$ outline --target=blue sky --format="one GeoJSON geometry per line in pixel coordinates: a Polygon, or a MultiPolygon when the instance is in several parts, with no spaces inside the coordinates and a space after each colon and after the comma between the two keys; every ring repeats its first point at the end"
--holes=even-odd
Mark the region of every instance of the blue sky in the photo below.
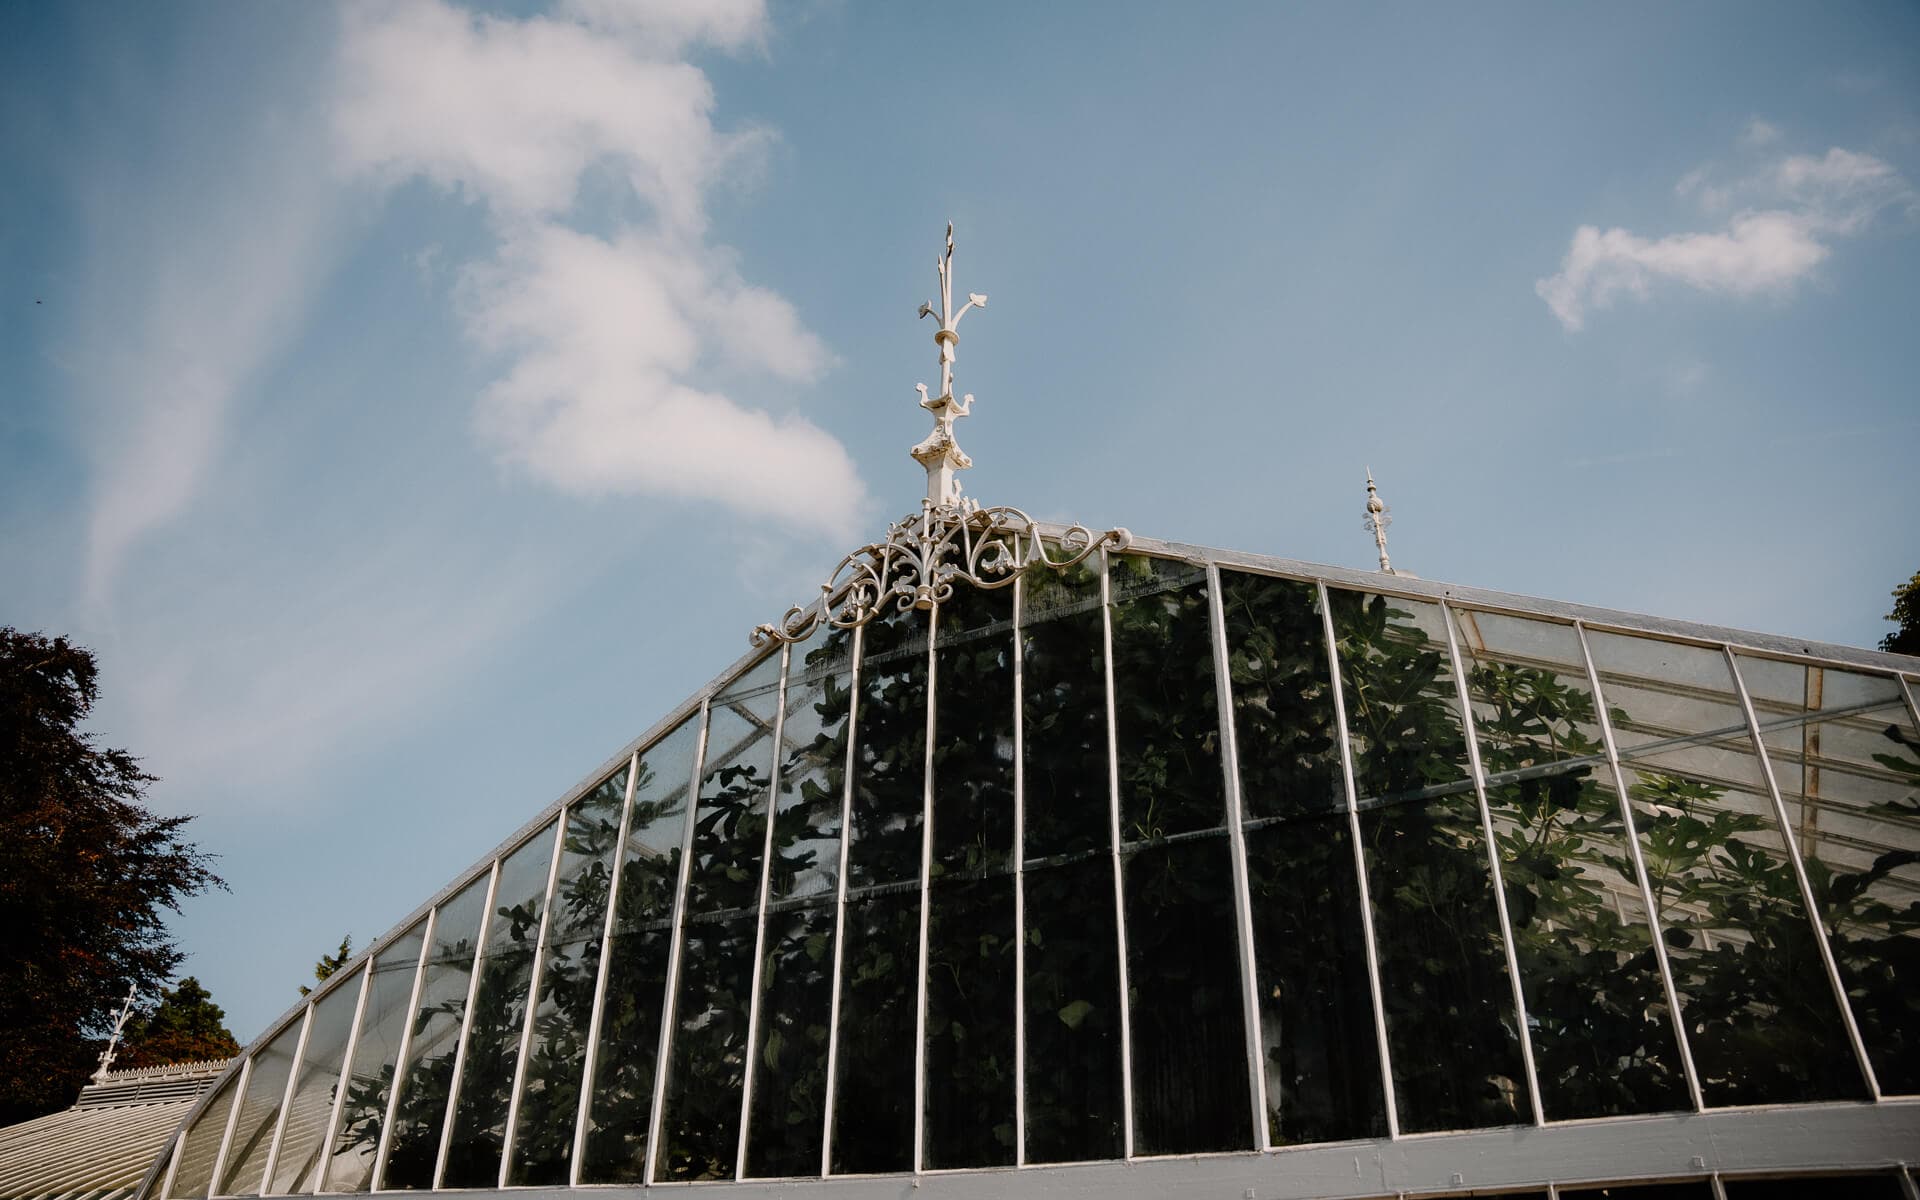
{"type": "Polygon", "coordinates": [[[957,223],[957,288],[993,297],[965,326],[957,382],[979,400],[960,430],[976,498],[1155,536],[1365,567],[1364,467],[1395,509],[1394,562],[1425,577],[1864,646],[1884,634],[1889,589],[1920,565],[1920,10],[1910,5],[1306,6],[928,5],[666,0],[469,7],[410,5],[9,5],[0,23],[0,622],[75,636],[102,660],[98,736],[145,757],[157,810],[188,813],[232,890],[189,902],[174,929],[243,1040],[291,1003],[313,960],[348,931],[363,945],[743,651],[747,630],[810,595],[826,567],[917,502],[924,480],[904,451],[926,431],[912,388],[936,375],[929,327],[916,323],[945,221],[957,223]]]}

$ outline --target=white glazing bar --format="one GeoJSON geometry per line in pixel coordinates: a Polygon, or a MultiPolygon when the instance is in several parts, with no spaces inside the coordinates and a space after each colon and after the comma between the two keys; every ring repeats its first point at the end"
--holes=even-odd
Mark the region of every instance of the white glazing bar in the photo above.
{"type": "Polygon", "coordinates": [[[536,1020],[549,938],[553,927],[551,918],[560,865],[564,853],[567,827],[574,806],[568,806],[555,815],[555,832],[527,996],[527,1008],[520,1036],[496,1186],[507,1187],[515,1140],[517,1123],[527,1071],[527,1061],[536,1020]]]}
{"type": "Polygon", "coordinates": [[[345,1048],[339,1077],[318,1151],[318,1161],[315,1171],[315,1192],[326,1191],[328,1171],[333,1161],[332,1146],[337,1136],[345,1098],[351,1081],[351,1072],[371,985],[371,979],[376,963],[375,957],[369,954],[360,971],[360,986],[345,1048]]]}
{"type": "Polygon", "coordinates": [[[1122,1076],[1123,1156],[1130,1160],[1135,1154],[1133,1083],[1128,959],[1121,847],[1115,686],[1114,682],[1110,554],[1102,548],[1100,581],[1104,686],[1111,850],[1118,958],[1119,1004],[1122,1076]]]}
{"type": "Polygon", "coordinates": [[[208,1196],[225,1194],[220,1191],[221,1176],[225,1168],[238,1118],[243,1107],[254,1061],[250,1055],[243,1063],[236,1085],[236,1089],[223,1130],[220,1144],[216,1154],[208,1186],[208,1196]]]}
{"type": "Polygon", "coordinates": [[[758,1033],[761,1017],[761,988],[771,868],[774,849],[785,719],[792,653],[790,645],[782,645],[782,662],[772,734],[772,767],[770,772],[757,907],[756,931],[749,994],[749,1018],[738,1134],[736,1145],[735,1178],[745,1178],[752,1095],[757,1057],[758,1033]]]}
{"type": "Polygon", "coordinates": [[[310,999],[302,1015],[301,1027],[275,1123],[257,1194],[267,1195],[279,1155],[291,1101],[298,1083],[305,1052],[314,1019],[314,1002],[310,999]]]}
{"type": "Polygon", "coordinates": [[[1709,1176],[1708,1180],[1712,1194],[1713,1200],[1727,1200],[1727,1194],[1720,1174],[1716,1171],[1709,1176]]]}
{"type": "Polygon", "coordinates": [[[827,1068],[823,1099],[823,1120],[820,1176],[830,1174],[832,1141],[837,1093],[837,1078],[841,988],[844,959],[845,915],[848,888],[847,877],[858,730],[857,724],[863,665],[863,626],[855,626],[852,640],[846,757],[843,772],[843,799],[836,884],[835,925],[831,982],[827,1068]]]}
{"type": "Polygon", "coordinates": [[[1903,677],[1896,678],[1904,694],[1911,719],[1915,722],[1916,729],[1920,729],[1920,700],[1916,700],[1916,690],[1912,682],[1903,677]]]}
{"type": "Polygon", "coordinates": [[[1491,819],[1485,784],[1485,773],[1479,752],[1477,730],[1456,633],[1454,612],[1446,602],[1440,604],[1457,699],[1462,717],[1475,793],[1491,876],[1492,888],[1514,1003],[1520,1043],[1535,1126],[1546,1124],[1532,1044],[1527,1010],[1505,891],[1503,873],[1491,819]]]}
{"type": "Polygon", "coordinates": [[[433,1189],[440,1190],[450,1148],[478,992],[485,963],[487,942],[494,919],[493,913],[504,854],[493,861],[481,916],[465,999],[461,1014],[454,1061],[433,1177],[433,1189]]]}
{"type": "Polygon", "coordinates": [[[401,1037],[397,1048],[387,1104],[376,1149],[374,1166],[369,1185],[371,1191],[383,1191],[385,1170],[389,1154],[392,1130],[397,1114],[400,1095],[404,1086],[407,1058],[411,1047],[412,1031],[422,992],[425,972],[431,953],[439,912],[437,906],[429,912],[424,924],[423,938],[401,1027],[401,1037]]]}
{"type": "MultiPolygon", "coordinates": [[[[157,1195],[171,1200],[173,1195],[172,1190],[175,1180],[185,1139],[185,1129],[174,1132],[171,1140],[168,1165],[161,1179],[157,1195]]],[[[132,1200],[147,1200],[145,1195],[136,1195],[132,1200]]]]}
{"type": "Polygon", "coordinates": [[[939,609],[937,605],[929,612],[928,628],[923,796],[923,830],[919,886],[919,945],[917,958],[914,1069],[913,1165],[916,1173],[924,1169],[925,1115],[927,1088],[926,1069],[927,978],[929,967],[930,890],[934,818],[934,765],[937,701],[937,647],[939,609]]]}
{"type": "Polygon", "coordinates": [[[1840,975],[1830,945],[1825,921],[1819,909],[1775,775],[1751,700],[1738,667],[1737,657],[1730,646],[1723,646],[1722,651],[1733,678],[1738,696],[1774,808],[1788,859],[1794,871],[1817,948],[1838,1005],[1844,1028],[1872,1100],[1881,1100],[1880,1087],[1852,1010],[1850,998],[1840,975]]]}
{"type": "MultiPolygon", "coordinates": [[[[620,882],[623,873],[637,778],[639,756],[637,752],[630,757],[623,805],[613,855],[588,1033],[583,1059],[580,1094],[576,1114],[569,1165],[569,1186],[580,1187],[585,1145],[611,959],[613,952],[620,882]]],[[[689,794],[687,820],[691,821],[691,799],[689,794]]]]}
{"type": "Polygon", "coordinates": [[[1393,1079],[1368,878],[1357,811],[1356,773],[1351,745],[1329,591],[1325,581],[1316,582],[1336,718],[1349,825],[1358,885],[1370,990],[1389,1138],[1400,1138],[1396,1093],[1393,1079]]]}
{"type": "Polygon", "coordinates": [[[1243,822],[1243,810],[1230,665],[1230,653],[1226,637],[1222,583],[1218,566],[1209,562],[1207,572],[1212,651],[1216,680],[1216,702],[1219,714],[1223,770],[1236,911],[1237,940],[1241,962],[1243,1013],[1255,1147],[1263,1151],[1271,1148],[1264,1063],[1263,1038],[1256,972],[1257,965],[1252,933],[1250,887],[1243,822]]]}
{"type": "Polygon", "coordinates": [[[1897,1177],[1903,1196],[1907,1200],[1920,1200],[1920,1187],[1916,1186],[1911,1166],[1903,1162],[1897,1173],[1897,1177]]]}
{"type": "Polygon", "coordinates": [[[669,960],[656,1058],[646,1146],[647,1159],[643,1182],[648,1185],[653,1184],[660,1155],[659,1147],[674,1022],[676,1018],[676,997],[682,951],[682,932],[686,923],[685,905],[691,870],[700,781],[707,747],[711,705],[711,698],[702,701],[700,712],[700,729],[688,791],[673,915],[669,928],[669,960]]]}
{"type": "Polygon", "coordinates": [[[1014,1064],[1016,1165],[1026,1164],[1025,1007],[1024,812],[1023,645],[1022,629],[1024,578],[1017,577],[1012,588],[1013,736],[1013,845],[1015,948],[1015,1059],[1014,1064]]]}
{"type": "Polygon", "coordinates": [[[1670,1019],[1694,1111],[1703,1111],[1705,1107],[1702,1090],[1692,1056],[1676,984],[1668,958],[1662,923],[1638,839],[1635,819],[1603,690],[1587,640],[1584,625],[1576,620],[1574,627],[1580,645],[1607,758],[1614,780],[1626,841],[1647,916],[1648,928],[1668,1005],[1670,1019]]]}

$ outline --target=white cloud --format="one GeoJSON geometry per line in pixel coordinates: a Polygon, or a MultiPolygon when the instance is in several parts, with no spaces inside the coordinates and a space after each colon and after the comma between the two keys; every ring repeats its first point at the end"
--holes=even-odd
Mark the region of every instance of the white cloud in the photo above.
{"type": "MultiPolygon", "coordinates": [[[[1796,155],[1782,157],[1755,173],[1726,184],[1711,184],[1712,169],[1704,166],[1687,173],[1676,185],[1677,194],[1695,200],[1709,215],[1725,212],[1740,202],[1721,229],[1648,238],[1623,229],[1583,225],[1576,230],[1557,274],[1536,281],[1535,291],[1569,332],[1582,329],[1590,311],[1608,309],[1622,295],[1646,301],[1658,284],[1676,284],[1704,292],[1739,297],[1788,294],[1830,256],[1832,239],[1858,233],[1887,208],[1913,202],[1913,192],[1895,169],[1876,157],[1835,147],[1822,156],[1796,155]]],[[[1767,125],[1764,138],[1755,137],[1756,121],[1742,141],[1762,146],[1778,135],[1767,125]]]]}
{"type": "Polygon", "coordinates": [[[705,241],[707,194],[754,157],[769,136],[763,130],[723,131],[713,123],[713,92],[703,71],[674,57],[698,43],[735,51],[764,45],[767,18],[760,2],[569,0],[560,17],[508,20],[472,16],[437,0],[401,8],[356,8],[347,22],[342,95],[336,114],[337,146],[347,171],[390,182],[421,176],[487,207],[501,241],[495,259],[468,267],[460,292],[468,331],[478,344],[507,358],[505,372],[479,400],[475,425],[505,461],[566,492],[648,494],[718,502],[744,512],[841,535],[853,527],[865,492],[842,445],[802,417],[753,410],[715,389],[711,378],[745,373],[804,383],[817,377],[831,357],[782,296],[744,282],[730,253],[705,241]],[[604,239],[569,226],[583,174],[610,167],[645,206],[646,214],[604,239]]]}
{"type": "Polygon", "coordinates": [[[1770,123],[1759,118],[1753,118],[1742,132],[1739,139],[1741,144],[1748,147],[1764,147],[1777,141],[1781,135],[1780,129],[1770,123]]]}

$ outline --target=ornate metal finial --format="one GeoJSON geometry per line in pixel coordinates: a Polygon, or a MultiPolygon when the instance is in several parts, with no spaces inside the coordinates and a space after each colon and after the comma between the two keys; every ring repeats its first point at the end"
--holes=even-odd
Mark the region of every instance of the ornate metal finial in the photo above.
{"type": "Polygon", "coordinates": [[[98,1057],[99,1066],[91,1077],[91,1082],[98,1084],[103,1081],[117,1055],[117,1047],[125,1027],[130,1017],[133,1005],[137,997],[137,985],[130,985],[128,994],[116,1019],[106,1047],[98,1057]]]}
{"type": "MultiPolygon", "coordinates": [[[[953,396],[953,365],[956,355],[957,325],[970,309],[987,306],[987,295],[969,292],[966,303],[957,312],[952,309],[951,266],[954,249],[952,222],[948,223],[944,256],[936,260],[939,289],[939,327],[934,336],[938,351],[941,387],[939,395],[930,397],[926,384],[916,385],[921,405],[933,414],[936,424],[929,436],[909,452],[927,471],[927,499],[936,506],[959,503],[960,489],[953,473],[971,467],[971,459],[960,449],[954,436],[953,421],[969,414],[974,397],[969,393],[956,402],[953,396]]],[[[935,314],[933,303],[923,303],[918,310],[921,319],[935,314]]]]}
{"type": "MultiPolygon", "coordinates": [[[[1044,534],[1025,512],[1008,506],[985,508],[962,496],[953,474],[972,465],[953,438],[953,420],[968,415],[973,396],[954,401],[952,373],[959,321],[969,309],[986,306],[987,296],[969,292],[966,304],[954,312],[951,302],[952,223],[948,224],[945,253],[936,263],[940,287],[940,327],[935,336],[941,371],[941,394],[929,397],[926,385],[917,385],[921,405],[934,414],[936,426],[910,453],[927,471],[927,491],[918,511],[892,523],[884,540],[870,543],[845,556],[828,577],[815,605],[791,607],[779,622],[758,625],[749,639],[755,646],[803,641],[823,625],[846,630],[865,625],[886,611],[927,610],[950,599],[958,582],[984,589],[1006,587],[1035,565],[1065,570],[1102,549],[1125,550],[1132,536],[1122,527],[1096,534],[1081,524],[1052,528],[1044,534]]],[[[920,305],[920,318],[936,314],[931,302],[920,305]]]]}
{"type": "Polygon", "coordinates": [[[1395,573],[1390,563],[1388,555],[1386,529],[1392,522],[1391,510],[1380,498],[1369,467],[1367,473],[1367,486],[1368,498],[1363,526],[1373,534],[1378,549],[1380,570],[1386,573],[1395,573]]]}

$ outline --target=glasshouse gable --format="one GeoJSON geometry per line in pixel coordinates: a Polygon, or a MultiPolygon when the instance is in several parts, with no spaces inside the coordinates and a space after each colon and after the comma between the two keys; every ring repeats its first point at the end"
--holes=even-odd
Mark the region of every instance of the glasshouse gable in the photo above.
{"type": "Polygon", "coordinates": [[[755,631],[756,649],[403,922],[250,1047],[185,1120],[143,1184],[149,1200],[436,1189],[647,1187],[709,1180],[718,1195],[1150,1195],[1189,1190],[1225,1198],[1484,1194],[1669,1197],[1916,1196],[1903,1161],[1920,1153],[1920,734],[1916,660],[1277,559],[1034,522],[960,497],[952,372],[959,317],[950,304],[950,232],[935,307],[941,370],[921,509],[843,561],[815,603],[755,631]]]}

